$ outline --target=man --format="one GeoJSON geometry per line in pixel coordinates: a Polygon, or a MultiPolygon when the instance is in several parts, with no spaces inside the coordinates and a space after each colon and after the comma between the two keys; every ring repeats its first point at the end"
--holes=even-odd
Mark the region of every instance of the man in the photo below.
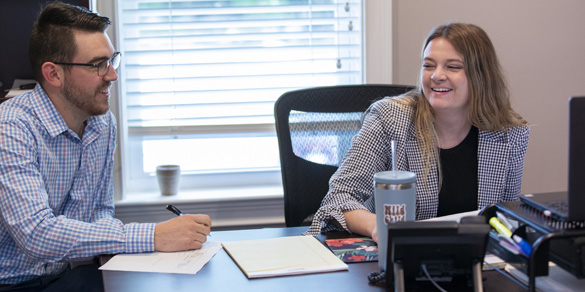
{"type": "Polygon", "coordinates": [[[124,224],[114,218],[113,185],[112,179],[116,132],[115,118],[109,109],[110,87],[118,77],[116,70],[122,56],[115,51],[106,33],[110,20],[82,8],[57,2],[45,6],[34,26],[29,47],[29,57],[38,84],[34,90],[2,103],[0,109],[0,291],[35,291],[47,288],[54,291],[89,291],[83,284],[102,291],[101,273],[97,270],[97,264],[79,266],[71,269],[69,263],[85,261],[101,254],[131,253],[159,251],[177,251],[201,248],[210,231],[211,221],[207,215],[183,215],[158,224],[124,224]]]}

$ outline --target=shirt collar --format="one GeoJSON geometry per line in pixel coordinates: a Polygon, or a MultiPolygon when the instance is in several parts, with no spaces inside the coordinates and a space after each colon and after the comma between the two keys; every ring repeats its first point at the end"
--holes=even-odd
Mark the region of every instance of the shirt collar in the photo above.
{"type": "MultiPolygon", "coordinates": [[[[32,90],[33,108],[39,119],[50,135],[51,137],[55,137],[69,130],[69,129],[63,118],[54,105],[40,84],[36,84],[38,85],[32,90]]],[[[105,120],[105,115],[101,115],[99,116],[90,116],[87,121],[86,129],[91,128],[95,131],[100,132],[107,126],[107,122],[105,120]]]]}

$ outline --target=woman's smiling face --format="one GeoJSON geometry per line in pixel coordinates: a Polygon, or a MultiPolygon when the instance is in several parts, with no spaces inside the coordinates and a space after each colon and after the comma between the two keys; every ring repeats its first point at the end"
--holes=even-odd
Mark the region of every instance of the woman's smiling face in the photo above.
{"type": "Polygon", "coordinates": [[[421,71],[421,77],[424,94],[436,113],[444,112],[463,111],[467,111],[469,103],[469,99],[468,80],[464,68],[464,61],[462,56],[458,53],[450,42],[444,38],[434,38],[426,47],[423,54],[423,65],[421,71]]]}

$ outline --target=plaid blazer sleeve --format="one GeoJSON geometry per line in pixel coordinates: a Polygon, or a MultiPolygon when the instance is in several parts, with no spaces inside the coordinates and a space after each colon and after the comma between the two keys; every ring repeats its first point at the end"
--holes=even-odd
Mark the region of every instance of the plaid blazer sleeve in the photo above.
{"type": "Polygon", "coordinates": [[[489,205],[504,201],[513,201],[517,200],[520,193],[524,166],[524,161],[529,139],[529,126],[522,126],[510,128],[504,131],[480,131],[479,135],[478,156],[478,208],[480,209],[489,205]]]}
{"type": "Polygon", "coordinates": [[[390,141],[394,139],[397,143],[397,169],[408,170],[408,162],[405,147],[411,139],[414,132],[412,122],[413,111],[410,107],[396,102],[391,98],[387,98],[375,103],[364,119],[363,125],[359,133],[353,138],[351,147],[345,156],[339,168],[330,179],[328,193],[323,200],[320,208],[315,215],[311,227],[305,234],[316,235],[321,231],[340,230],[348,231],[343,212],[362,209],[375,213],[373,194],[373,175],[378,172],[390,170],[392,166],[390,141]]]}

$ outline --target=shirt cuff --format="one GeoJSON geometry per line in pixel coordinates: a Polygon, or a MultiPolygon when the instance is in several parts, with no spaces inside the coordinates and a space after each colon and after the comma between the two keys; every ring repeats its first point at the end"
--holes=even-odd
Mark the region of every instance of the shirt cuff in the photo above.
{"type": "Polygon", "coordinates": [[[154,237],[155,223],[138,223],[136,224],[128,224],[124,225],[126,237],[125,253],[133,253],[154,252],[154,237]]]}

